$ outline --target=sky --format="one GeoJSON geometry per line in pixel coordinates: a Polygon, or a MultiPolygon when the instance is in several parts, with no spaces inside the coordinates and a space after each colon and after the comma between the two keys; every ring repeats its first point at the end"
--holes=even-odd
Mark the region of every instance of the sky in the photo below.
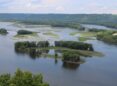
{"type": "Polygon", "coordinates": [[[117,14],[117,0],[0,0],[0,13],[61,13],[68,14],[66,13],[71,14],[85,14],[83,13],[90,14],[104,14],[102,13],[111,14],[117,14]]]}

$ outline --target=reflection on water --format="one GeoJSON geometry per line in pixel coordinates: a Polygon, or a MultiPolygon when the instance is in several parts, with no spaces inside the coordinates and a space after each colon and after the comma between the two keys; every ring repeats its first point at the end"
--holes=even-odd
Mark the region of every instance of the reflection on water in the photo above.
{"type": "Polygon", "coordinates": [[[88,29],[90,29],[94,28],[98,29],[111,30],[117,30],[116,28],[112,28],[104,26],[99,25],[87,24],[83,24],[81,25],[88,29]]]}
{"type": "Polygon", "coordinates": [[[62,59],[61,60],[63,65],[62,64],[63,68],[71,69],[72,70],[76,69],[75,70],[79,67],[80,63],[78,62],[80,62],[80,58],[78,58],[72,59],[72,58],[68,60],[64,61],[63,61],[62,57],[61,58],[59,57],[63,55],[61,54],[63,53],[59,50],[49,49],[51,50],[41,50],[33,48],[25,49],[19,49],[18,47],[18,50],[15,46],[15,50],[16,54],[18,54],[25,55],[23,54],[29,55],[30,58],[35,60],[36,59],[43,58],[45,54],[48,58],[50,54],[51,59],[53,56],[54,61],[55,59],[55,64],[59,63],[58,62],[58,59],[62,59]]]}
{"type": "Polygon", "coordinates": [[[17,54],[25,54],[29,55],[31,59],[34,59],[39,58],[43,55],[41,54],[48,54],[49,52],[49,50],[44,50],[32,49],[19,49],[15,48],[16,55],[17,54]]]}
{"type": "Polygon", "coordinates": [[[80,64],[69,63],[67,62],[63,62],[63,66],[62,64],[63,68],[75,70],[80,67],[80,64]]]}

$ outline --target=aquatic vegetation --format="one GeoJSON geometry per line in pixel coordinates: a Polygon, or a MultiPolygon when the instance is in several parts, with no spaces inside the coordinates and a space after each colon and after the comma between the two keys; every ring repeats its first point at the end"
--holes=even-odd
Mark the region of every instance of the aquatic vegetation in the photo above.
{"type": "Polygon", "coordinates": [[[16,38],[20,38],[18,39],[22,38],[20,39],[24,38],[22,39],[32,38],[33,37],[34,38],[35,36],[35,40],[37,36],[38,38],[38,34],[36,32],[32,32],[25,30],[20,30],[16,33],[18,34],[13,37],[16,38]]]}
{"type": "Polygon", "coordinates": [[[54,37],[58,38],[60,37],[56,34],[51,32],[47,32],[42,34],[54,37]]]}
{"type": "Polygon", "coordinates": [[[77,31],[79,32],[74,32],[70,33],[71,36],[80,35],[80,37],[95,37],[96,36],[96,32],[92,32],[88,31],[87,32],[81,31],[77,31]]]}
{"type": "Polygon", "coordinates": [[[73,32],[69,34],[72,36],[74,36],[80,33],[78,32],[73,32]]]}
{"type": "Polygon", "coordinates": [[[86,31],[88,32],[81,32],[79,33],[81,37],[96,37],[96,32],[90,32],[86,31]]]}
{"type": "Polygon", "coordinates": [[[89,40],[95,40],[93,38],[89,37],[78,37],[79,41],[83,42],[89,40]]]}

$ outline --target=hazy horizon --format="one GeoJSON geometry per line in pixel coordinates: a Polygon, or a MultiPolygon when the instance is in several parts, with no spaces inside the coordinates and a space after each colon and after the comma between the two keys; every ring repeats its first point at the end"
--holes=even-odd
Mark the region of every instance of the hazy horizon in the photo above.
{"type": "Polygon", "coordinates": [[[16,13],[33,14],[117,14],[117,4],[116,6],[117,0],[11,0],[13,1],[9,0],[0,0],[0,13],[16,13]]]}

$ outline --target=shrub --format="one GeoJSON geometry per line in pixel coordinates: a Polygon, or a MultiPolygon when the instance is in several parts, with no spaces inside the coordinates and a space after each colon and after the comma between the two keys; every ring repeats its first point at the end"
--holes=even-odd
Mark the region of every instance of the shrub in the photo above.
{"type": "Polygon", "coordinates": [[[7,34],[8,33],[6,29],[2,28],[0,30],[0,34],[7,34]]]}
{"type": "Polygon", "coordinates": [[[80,61],[80,57],[79,54],[75,53],[71,52],[73,53],[69,52],[63,52],[63,61],[67,61],[76,62],[80,61]]]}
{"type": "Polygon", "coordinates": [[[0,76],[0,86],[49,86],[47,83],[43,82],[43,78],[41,74],[35,75],[30,72],[24,72],[18,69],[14,75],[12,76],[9,74],[5,74],[0,76]]]}
{"type": "Polygon", "coordinates": [[[33,32],[25,30],[20,30],[16,33],[19,35],[23,35],[32,34],[33,32]]]}

